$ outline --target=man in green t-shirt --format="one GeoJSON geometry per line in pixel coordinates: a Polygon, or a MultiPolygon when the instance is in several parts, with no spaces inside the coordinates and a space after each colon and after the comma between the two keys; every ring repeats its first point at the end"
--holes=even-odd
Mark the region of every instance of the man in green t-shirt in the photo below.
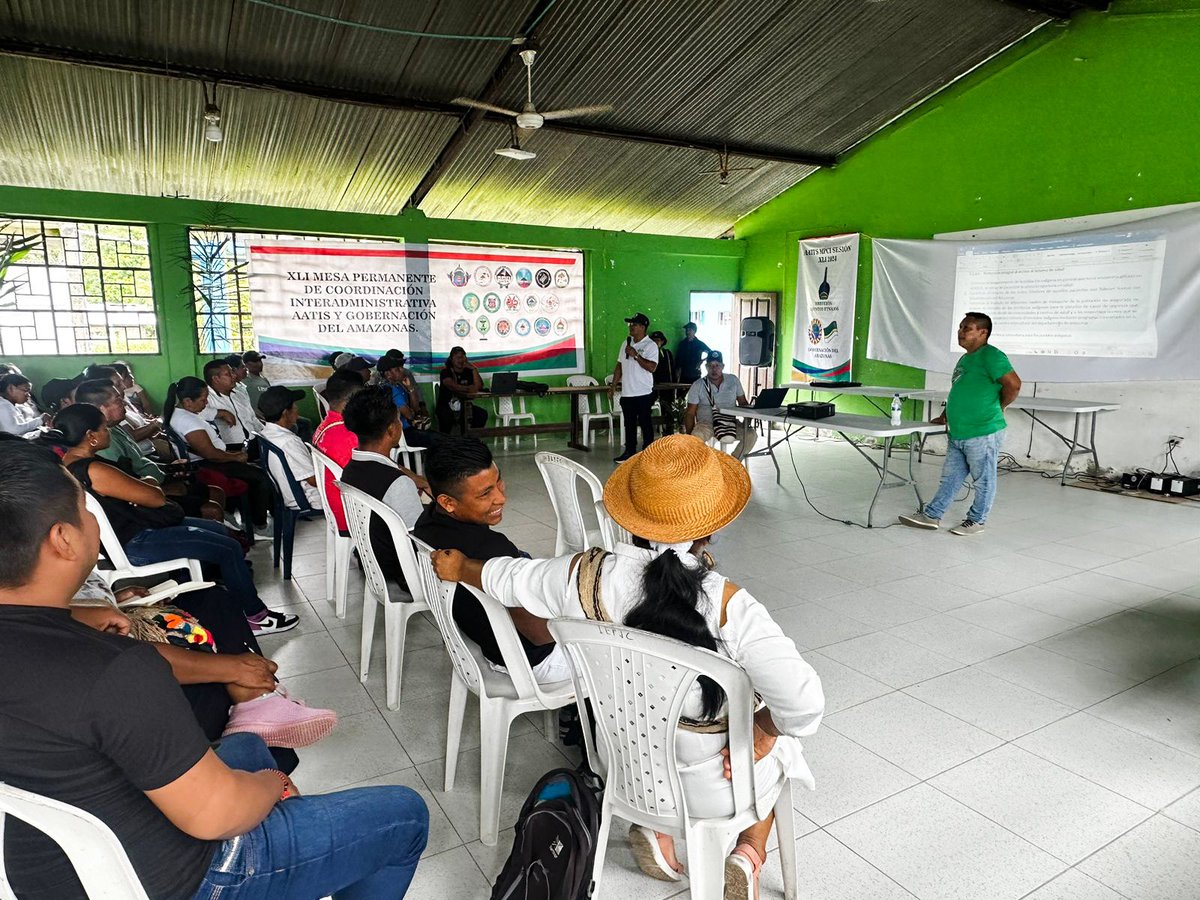
{"type": "Polygon", "coordinates": [[[945,411],[932,422],[947,425],[949,434],[947,452],[937,495],[918,513],[898,517],[901,524],[936,531],[945,512],[969,474],[974,480],[975,499],[962,523],[951,529],[953,535],[974,535],[982,532],[995,495],[998,457],[1006,425],[1004,410],[1019,394],[1021,382],[1005,354],[988,343],[992,329],[991,317],[983,313],[967,312],[959,325],[957,337],[959,345],[966,351],[955,366],[945,411]]]}

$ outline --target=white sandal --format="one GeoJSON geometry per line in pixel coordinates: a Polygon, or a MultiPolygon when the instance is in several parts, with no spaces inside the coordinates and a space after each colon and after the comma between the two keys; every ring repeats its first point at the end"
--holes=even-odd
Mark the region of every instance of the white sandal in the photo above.
{"type": "Polygon", "coordinates": [[[629,829],[628,838],[632,854],[640,869],[646,874],[658,880],[676,882],[681,881],[681,875],[672,868],[663,855],[655,832],[648,828],[634,824],[629,829]]]}

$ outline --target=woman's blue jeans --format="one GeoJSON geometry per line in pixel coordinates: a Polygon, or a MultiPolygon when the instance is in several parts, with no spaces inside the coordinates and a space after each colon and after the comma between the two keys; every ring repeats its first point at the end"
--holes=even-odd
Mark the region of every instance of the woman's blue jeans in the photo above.
{"type": "MultiPolygon", "coordinates": [[[[330,895],[339,900],[398,900],[406,894],[428,836],[428,811],[422,798],[409,788],[384,786],[345,790],[330,794],[281,800],[260,825],[243,835],[222,842],[205,877],[195,895],[195,900],[311,900],[330,895]]],[[[215,752],[231,768],[250,771],[275,768],[275,762],[261,739],[251,734],[236,734],[222,739],[215,752]]]]}
{"type": "Polygon", "coordinates": [[[251,571],[245,560],[241,545],[227,534],[223,523],[197,518],[185,518],[182,525],[163,528],[146,529],[133,537],[124,547],[131,564],[141,565],[179,558],[195,559],[219,567],[222,584],[239,600],[247,617],[263,612],[266,608],[257,592],[251,571]]]}
{"type": "Polygon", "coordinates": [[[997,458],[1004,439],[1005,428],[991,434],[963,440],[949,440],[939,488],[933,500],[924,506],[924,513],[931,518],[941,520],[968,475],[974,479],[975,498],[965,518],[980,525],[985,523],[995,498],[997,475],[997,458]]]}

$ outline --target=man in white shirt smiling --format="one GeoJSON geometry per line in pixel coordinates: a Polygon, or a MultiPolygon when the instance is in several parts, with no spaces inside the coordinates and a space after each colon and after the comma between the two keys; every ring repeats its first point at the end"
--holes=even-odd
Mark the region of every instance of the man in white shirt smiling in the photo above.
{"type": "Polygon", "coordinates": [[[659,349],[657,344],[646,335],[651,320],[640,312],[624,320],[628,324],[629,336],[619,352],[612,385],[613,391],[621,389],[620,403],[624,420],[625,452],[614,460],[621,463],[637,453],[637,431],[641,430],[644,450],[655,439],[651,409],[655,398],[653,376],[659,360],[659,349]]]}
{"type": "MultiPolygon", "coordinates": [[[[301,486],[310,505],[315,509],[322,509],[320,493],[316,483],[316,475],[310,450],[293,430],[298,417],[295,403],[305,396],[303,392],[282,386],[272,386],[263,393],[259,401],[259,410],[267,420],[261,436],[282,451],[291,475],[301,486]]],[[[280,470],[278,457],[264,452],[266,463],[277,483],[282,486],[287,485],[287,475],[280,470]]],[[[291,492],[285,489],[282,493],[287,506],[293,509],[299,508],[291,492]]]]}
{"type": "Polygon", "coordinates": [[[246,449],[251,459],[257,458],[246,445],[253,433],[247,425],[241,421],[241,414],[233,400],[233,390],[236,382],[232,370],[225,358],[206,363],[203,372],[203,377],[209,388],[206,407],[200,417],[213,425],[221,439],[230,450],[246,449]]]}
{"type": "Polygon", "coordinates": [[[249,371],[242,355],[232,354],[226,360],[234,377],[234,384],[231,394],[239,420],[251,435],[262,433],[263,425],[247,387],[243,382],[247,378],[249,371]]]}

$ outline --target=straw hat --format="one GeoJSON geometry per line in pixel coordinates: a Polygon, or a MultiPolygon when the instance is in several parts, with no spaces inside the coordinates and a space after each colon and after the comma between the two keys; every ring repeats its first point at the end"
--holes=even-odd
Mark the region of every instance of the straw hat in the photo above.
{"type": "Polygon", "coordinates": [[[677,543],[709,536],[736,519],[748,501],[751,491],[748,473],[736,459],[711,448],[693,435],[677,434],[656,440],[647,448],[619,466],[605,484],[603,498],[606,509],[615,521],[634,535],[660,543],[677,543]]]}

